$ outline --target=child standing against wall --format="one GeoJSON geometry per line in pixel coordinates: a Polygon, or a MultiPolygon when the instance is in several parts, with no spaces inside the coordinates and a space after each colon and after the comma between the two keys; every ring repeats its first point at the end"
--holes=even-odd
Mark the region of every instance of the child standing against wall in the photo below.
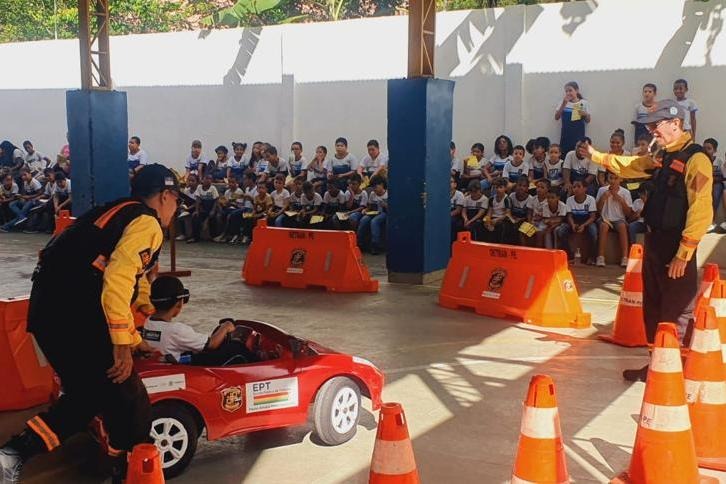
{"type": "Polygon", "coordinates": [[[640,137],[644,135],[649,135],[646,125],[642,122],[648,115],[656,103],[656,98],[657,88],[655,84],[651,83],[646,83],[642,89],[642,97],[641,102],[636,105],[634,116],[632,123],[634,126],[634,143],[637,144],[640,137]]]}
{"type": "Polygon", "coordinates": [[[576,82],[572,81],[565,84],[564,89],[565,95],[556,111],[554,116],[556,121],[561,121],[561,132],[560,145],[564,153],[568,153],[575,149],[577,142],[585,137],[586,126],[591,120],[591,111],[589,103],[581,94],[579,86],[576,82]]]}
{"type": "Polygon", "coordinates": [[[698,108],[694,100],[687,97],[688,89],[688,82],[684,79],[679,79],[674,82],[673,91],[676,101],[683,107],[686,112],[683,125],[684,131],[689,131],[693,139],[696,140],[696,115],[698,108]]]}
{"type": "MultiPolygon", "coordinates": [[[[716,223],[719,210],[726,186],[724,183],[724,171],[726,171],[726,165],[724,165],[724,160],[717,155],[718,141],[713,138],[709,138],[703,141],[703,147],[706,153],[709,157],[712,163],[713,169],[713,186],[712,191],[713,213],[713,223],[708,227],[708,232],[713,232],[718,228],[716,223]]],[[[722,225],[726,230],[726,221],[722,225]]]]}

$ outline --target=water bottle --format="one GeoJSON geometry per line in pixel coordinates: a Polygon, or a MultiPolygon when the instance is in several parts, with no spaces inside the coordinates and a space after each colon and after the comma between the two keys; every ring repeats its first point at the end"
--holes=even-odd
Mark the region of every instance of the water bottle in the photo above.
{"type": "Polygon", "coordinates": [[[575,249],[574,264],[579,265],[581,264],[581,253],[580,248],[575,249]]]}

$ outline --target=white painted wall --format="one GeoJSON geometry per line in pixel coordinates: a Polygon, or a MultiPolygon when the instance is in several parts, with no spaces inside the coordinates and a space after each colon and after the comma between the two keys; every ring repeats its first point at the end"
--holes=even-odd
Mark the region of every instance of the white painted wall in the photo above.
{"type": "MultiPolygon", "coordinates": [[[[663,97],[670,96],[672,80],[684,76],[691,85],[690,95],[699,103],[698,138],[712,136],[726,143],[726,133],[721,118],[726,109],[726,97],[722,95],[726,72],[726,33],[722,30],[726,0],[703,2],[676,0],[600,0],[441,13],[437,18],[437,76],[455,80],[454,137],[463,152],[474,142],[483,141],[489,152],[495,136],[504,132],[522,144],[530,137],[545,135],[557,140],[560,129],[552,114],[562,95],[562,85],[571,79],[579,82],[593,109],[593,120],[587,131],[600,145],[606,145],[610,133],[619,126],[631,134],[630,119],[644,82],[656,82],[663,97]]],[[[267,140],[285,149],[294,138],[303,142],[308,156],[319,143],[331,147],[336,136],[347,136],[356,155],[362,155],[369,138],[386,139],[386,79],[405,76],[407,17],[390,17],[342,22],[278,26],[266,28],[124,36],[112,38],[112,73],[116,87],[129,93],[129,132],[140,136],[152,159],[180,167],[193,138],[201,138],[210,157],[214,146],[239,141],[267,140]]],[[[39,150],[52,154],[65,142],[65,90],[79,88],[78,41],[47,41],[0,45],[0,65],[18,67],[0,74],[0,137],[18,143],[30,137],[39,150]]]]}

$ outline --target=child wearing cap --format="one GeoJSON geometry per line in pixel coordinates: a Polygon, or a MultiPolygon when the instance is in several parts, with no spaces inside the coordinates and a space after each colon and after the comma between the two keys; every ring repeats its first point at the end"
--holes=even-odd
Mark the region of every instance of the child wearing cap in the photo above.
{"type": "Polygon", "coordinates": [[[209,336],[196,331],[189,325],[174,321],[181,313],[184,305],[189,302],[190,294],[178,278],[170,276],[161,276],[154,280],[151,287],[151,300],[156,310],[146,323],[142,331],[143,340],[153,349],[165,356],[171,357],[175,362],[214,366],[235,363],[239,364],[259,361],[260,356],[253,333],[249,328],[236,326],[231,319],[222,320],[217,328],[209,336]]]}

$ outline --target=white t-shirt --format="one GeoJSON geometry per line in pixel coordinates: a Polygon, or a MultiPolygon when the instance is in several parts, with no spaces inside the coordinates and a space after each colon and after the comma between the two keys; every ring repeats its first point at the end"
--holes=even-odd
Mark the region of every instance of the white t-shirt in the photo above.
{"type": "MultiPolygon", "coordinates": [[[[322,198],[319,193],[315,192],[312,199],[308,198],[304,192],[300,198],[300,203],[306,211],[309,211],[315,207],[319,207],[322,203],[322,198]]],[[[292,200],[292,195],[291,198],[292,200]]]]}
{"type": "Polygon", "coordinates": [[[487,159],[483,157],[479,160],[478,160],[472,155],[463,162],[464,168],[468,167],[469,171],[469,176],[480,176],[485,169],[491,164],[487,159]]]}
{"type": "Polygon", "coordinates": [[[698,107],[693,99],[687,98],[681,100],[676,100],[677,103],[683,107],[686,112],[683,125],[683,129],[687,131],[691,129],[691,118],[690,113],[698,111],[698,107]]]}
{"type": "MultiPolygon", "coordinates": [[[[253,199],[258,196],[257,187],[253,186],[244,188],[244,194],[253,199]]],[[[252,211],[254,209],[254,205],[252,200],[246,199],[243,204],[243,209],[252,211]]]]}
{"type": "Polygon", "coordinates": [[[558,201],[558,206],[556,211],[554,212],[550,209],[549,204],[546,200],[542,205],[542,217],[545,218],[558,217],[556,216],[562,217],[566,216],[567,212],[566,205],[562,201],[558,201]]]}
{"type": "Polygon", "coordinates": [[[282,208],[286,205],[290,198],[290,194],[287,189],[283,188],[281,192],[274,190],[270,194],[272,198],[274,206],[278,208],[282,208]]]}
{"type": "Polygon", "coordinates": [[[520,176],[524,175],[528,176],[529,171],[530,167],[527,161],[523,160],[520,165],[514,167],[513,161],[509,160],[504,167],[502,173],[502,177],[514,183],[520,176]]]}
{"type": "Polygon", "coordinates": [[[507,156],[503,158],[498,154],[494,154],[489,160],[489,164],[492,166],[492,170],[501,173],[504,169],[508,162],[512,161],[512,156],[507,156]]]}
{"type": "Polygon", "coordinates": [[[489,205],[489,201],[487,197],[482,194],[479,199],[474,200],[470,195],[466,195],[464,201],[464,208],[467,212],[467,214],[470,218],[474,216],[479,209],[488,210],[489,205]]]}
{"type": "Polygon", "coordinates": [[[460,174],[463,172],[463,161],[457,157],[453,157],[451,160],[451,171],[460,174]]]}
{"type": "Polygon", "coordinates": [[[6,189],[5,185],[0,183],[0,194],[4,197],[8,198],[19,193],[19,188],[17,184],[13,181],[10,190],[6,189]]]}
{"type": "Polygon", "coordinates": [[[377,158],[373,159],[368,155],[364,156],[361,161],[360,165],[363,169],[363,173],[369,176],[373,174],[376,170],[382,166],[385,167],[388,165],[388,155],[381,152],[377,158]]]}
{"type": "Polygon", "coordinates": [[[559,160],[553,165],[549,159],[544,163],[545,174],[545,178],[547,178],[554,187],[562,185],[563,181],[563,168],[564,162],[561,160],[559,160]]]}
{"type": "Polygon", "coordinates": [[[294,192],[290,193],[290,209],[293,210],[300,210],[302,207],[302,203],[303,193],[298,194],[294,192]]]}
{"type": "Polygon", "coordinates": [[[531,197],[528,203],[528,209],[533,211],[533,217],[543,217],[543,207],[547,202],[546,197],[544,200],[540,200],[536,195],[531,197]]]}
{"type": "Polygon", "coordinates": [[[32,178],[30,182],[23,181],[23,195],[35,195],[43,189],[42,184],[36,179],[32,178]]]}
{"type": "Polygon", "coordinates": [[[286,160],[280,158],[277,166],[273,166],[269,161],[265,167],[264,173],[268,174],[270,177],[274,177],[278,173],[283,172],[289,172],[289,166],[286,160]]]}
{"type": "Polygon", "coordinates": [[[571,214],[575,223],[580,224],[584,223],[590,216],[592,212],[597,212],[596,200],[590,195],[587,194],[583,202],[577,202],[574,195],[567,198],[566,206],[567,210],[567,214],[571,214]]]}
{"type": "Polygon", "coordinates": [[[203,160],[203,156],[201,153],[198,158],[193,158],[190,154],[187,158],[185,162],[185,168],[191,172],[189,173],[197,174],[199,173],[200,165],[204,165],[206,164],[203,160]]]}
{"type": "MultiPolygon", "coordinates": [[[[605,203],[601,211],[601,217],[605,220],[614,222],[621,221],[625,221],[626,217],[621,204],[611,198],[609,198],[605,203]]],[[[633,205],[632,198],[629,191],[621,185],[618,190],[618,195],[624,199],[628,207],[632,207],[633,205]]],[[[597,193],[596,201],[600,201],[603,195],[609,190],[609,186],[600,187],[597,193]]]]}
{"type": "Polygon", "coordinates": [[[312,181],[317,178],[325,178],[327,169],[329,168],[329,160],[323,160],[322,162],[318,162],[317,159],[312,159],[309,163],[306,168],[307,172],[307,181],[312,181]]]}
{"type": "Polygon", "coordinates": [[[203,185],[199,185],[195,193],[195,198],[201,200],[214,200],[219,198],[219,193],[214,185],[210,185],[208,189],[204,189],[203,185]]]}
{"type": "Polygon", "coordinates": [[[65,187],[61,187],[56,181],[53,191],[52,195],[64,195],[66,196],[71,194],[71,180],[67,179],[65,181],[65,187]]]}
{"type": "Polygon", "coordinates": [[[545,166],[548,161],[546,157],[541,161],[539,161],[533,156],[527,161],[530,169],[534,171],[534,177],[533,179],[537,180],[542,178],[546,178],[546,173],[544,172],[545,166]]]}
{"type": "Polygon", "coordinates": [[[496,194],[490,197],[489,204],[492,212],[491,215],[494,218],[500,218],[505,216],[507,211],[510,207],[510,200],[506,194],[501,200],[497,200],[496,194]]]}
{"type": "Polygon", "coordinates": [[[127,159],[129,162],[134,162],[138,161],[138,165],[148,165],[148,155],[143,149],[139,149],[134,155],[128,152],[127,159]]]}
{"type": "MultiPolygon", "coordinates": [[[[570,169],[573,174],[578,174],[583,179],[590,175],[597,175],[598,166],[588,158],[579,159],[576,155],[576,151],[574,150],[566,154],[562,167],[564,169],[570,169]]],[[[571,183],[576,178],[571,177],[571,183]]]]}
{"type": "Polygon", "coordinates": [[[465,198],[463,193],[456,189],[452,196],[451,194],[450,201],[450,208],[452,211],[458,207],[463,207],[465,198]]]}
{"type": "Polygon", "coordinates": [[[635,213],[639,213],[641,216],[636,220],[639,222],[644,222],[644,218],[642,215],[642,211],[644,207],[644,203],[642,199],[639,198],[633,201],[632,209],[635,213]]]}
{"type": "Polygon", "coordinates": [[[388,191],[386,191],[380,196],[373,191],[369,194],[368,205],[373,207],[374,210],[383,211],[387,209],[388,191]]]}
{"type": "Polygon", "coordinates": [[[512,213],[515,218],[526,218],[528,214],[528,210],[530,207],[532,198],[537,198],[528,194],[523,200],[519,200],[516,193],[512,192],[509,196],[510,200],[510,209],[512,213]]]}
{"type": "Polygon", "coordinates": [[[358,164],[356,157],[349,153],[343,158],[339,159],[334,155],[328,160],[329,164],[328,168],[332,171],[338,167],[349,166],[349,169],[345,171],[357,170],[358,164]]]}
{"type": "Polygon", "coordinates": [[[340,208],[343,208],[347,201],[347,197],[345,192],[339,191],[336,196],[332,196],[329,191],[326,191],[323,197],[323,203],[327,206],[329,210],[336,211],[340,208]]]}
{"type": "Polygon", "coordinates": [[[239,187],[233,191],[231,189],[227,189],[224,194],[224,197],[228,200],[235,203],[235,205],[239,205],[236,201],[241,200],[244,195],[244,191],[240,188],[239,187]]]}
{"type": "Polygon", "coordinates": [[[362,207],[366,207],[368,204],[368,194],[365,190],[361,190],[361,193],[355,194],[349,189],[346,193],[345,191],[347,201],[352,201],[351,209],[362,207]]]}
{"type": "Polygon", "coordinates": [[[44,197],[49,198],[51,198],[55,192],[56,188],[56,182],[47,182],[44,188],[44,197]]]}
{"type": "Polygon", "coordinates": [[[178,362],[182,353],[189,352],[198,353],[204,349],[209,339],[207,335],[196,332],[191,326],[177,322],[173,322],[157,321],[149,319],[145,324],[142,332],[143,338],[149,345],[156,349],[164,355],[172,355],[178,362]]]}
{"type": "Polygon", "coordinates": [[[633,121],[637,123],[643,124],[643,122],[650,112],[650,108],[645,106],[641,101],[635,106],[634,115],[633,121]]]}
{"type": "Polygon", "coordinates": [[[47,168],[48,163],[47,162],[44,155],[40,153],[36,150],[31,154],[26,154],[24,158],[26,165],[31,172],[34,176],[41,175],[44,169],[47,168]]]}
{"type": "Polygon", "coordinates": [[[288,159],[288,163],[289,171],[290,176],[295,177],[301,174],[302,170],[307,169],[308,163],[303,155],[299,160],[295,160],[294,155],[290,155],[288,159]]]}

